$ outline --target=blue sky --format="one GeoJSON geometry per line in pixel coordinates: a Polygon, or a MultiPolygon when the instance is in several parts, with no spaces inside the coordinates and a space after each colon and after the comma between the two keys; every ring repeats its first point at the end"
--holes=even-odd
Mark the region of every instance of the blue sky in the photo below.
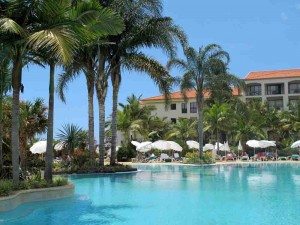
{"type": "MultiPolygon", "coordinates": [[[[164,14],[173,18],[175,23],[182,27],[188,36],[191,47],[199,47],[211,43],[216,43],[221,45],[224,49],[230,53],[231,58],[230,71],[240,77],[244,77],[249,71],[262,70],[294,68],[300,68],[300,0],[253,0],[249,1],[233,0],[187,0],[183,1],[175,0],[164,0],[164,14]]],[[[55,131],[61,128],[62,124],[69,123],[74,123],[86,129],[87,127],[87,94],[85,80],[83,75],[70,85],[67,94],[67,104],[63,104],[57,97],[55,107],[55,131]]],[[[22,96],[22,100],[32,100],[38,97],[42,97],[47,105],[48,93],[48,68],[44,69],[36,66],[29,66],[28,68],[24,68],[23,83],[25,87],[25,92],[22,96]]],[[[141,95],[147,97],[160,94],[151,80],[147,78],[145,74],[123,71],[123,77],[120,94],[120,102],[125,102],[127,97],[132,94],[141,95]]],[[[147,53],[164,63],[168,60],[159,50],[147,50],[147,53]]],[[[111,114],[111,89],[107,98],[107,115],[111,114]]],[[[98,128],[97,107],[95,107],[96,129],[96,135],[98,132],[98,128]]],[[[178,55],[182,56],[180,50],[178,55]]]]}

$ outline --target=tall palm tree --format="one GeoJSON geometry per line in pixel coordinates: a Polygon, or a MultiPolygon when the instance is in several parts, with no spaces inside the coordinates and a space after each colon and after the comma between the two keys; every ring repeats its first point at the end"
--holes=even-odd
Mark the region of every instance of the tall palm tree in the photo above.
{"type": "MultiPolygon", "coordinates": [[[[51,18],[45,18],[50,15],[58,15],[54,11],[61,8],[58,6],[55,8],[51,0],[41,1],[29,0],[27,1],[13,0],[8,2],[1,13],[0,26],[0,42],[10,50],[8,56],[12,61],[12,82],[13,96],[11,140],[13,172],[13,181],[16,186],[19,182],[19,148],[20,144],[19,135],[19,117],[20,113],[19,109],[20,99],[20,92],[22,88],[22,69],[23,65],[22,61],[29,51],[34,51],[42,49],[49,51],[54,55],[66,62],[70,59],[70,50],[74,47],[73,42],[63,41],[63,39],[70,35],[73,36],[70,32],[64,33],[65,30],[60,23],[53,18],[53,23],[43,23],[51,18]]],[[[55,70],[50,70],[53,75],[55,70]]]]}
{"type": "Polygon", "coordinates": [[[108,53],[107,58],[110,67],[113,92],[113,102],[111,119],[111,131],[112,135],[110,164],[114,165],[116,161],[116,148],[117,126],[117,120],[118,98],[119,90],[122,78],[122,68],[132,71],[133,70],[143,72],[149,75],[152,80],[157,84],[161,91],[168,95],[171,85],[172,80],[168,72],[158,61],[141,52],[142,48],[146,47],[150,48],[153,47],[162,49],[170,55],[174,56],[176,47],[175,45],[177,40],[185,41],[185,36],[179,28],[175,26],[171,18],[162,17],[162,4],[161,0],[124,0],[120,1],[114,0],[109,2],[104,0],[101,3],[114,9],[120,14],[124,21],[125,25],[125,29],[121,34],[109,37],[108,41],[115,44],[109,45],[106,52],[108,53]]]}
{"type": "MultiPolygon", "coordinates": [[[[46,15],[40,16],[40,23],[47,27],[57,26],[55,28],[59,30],[56,34],[61,46],[66,53],[70,55],[69,61],[71,61],[74,52],[78,52],[76,48],[78,44],[88,44],[88,41],[94,40],[95,37],[99,38],[100,35],[106,35],[110,31],[115,29],[111,28],[111,24],[106,23],[112,23],[114,14],[111,11],[103,9],[96,1],[88,1],[80,2],[72,9],[70,1],[54,0],[56,1],[48,0],[43,2],[43,6],[48,9],[46,15]]],[[[49,101],[48,127],[47,138],[46,164],[45,173],[45,178],[48,182],[52,182],[52,170],[53,148],[53,131],[54,97],[54,82],[55,66],[59,63],[65,63],[63,55],[55,54],[52,49],[41,47],[45,51],[44,60],[50,67],[49,101]]],[[[90,85],[89,90],[91,94],[93,94],[94,86],[94,77],[91,71],[92,71],[91,65],[89,64],[87,79],[90,85]]],[[[91,152],[93,149],[94,142],[93,119],[93,113],[89,122],[91,134],[90,139],[91,152]]],[[[94,99],[89,95],[91,103],[94,99]]],[[[40,38],[37,34],[36,38],[40,38]]],[[[36,49],[40,52],[41,49],[36,49]]]]}
{"type": "MultiPolygon", "coordinates": [[[[4,98],[10,89],[11,87],[11,72],[9,67],[9,63],[5,60],[0,62],[0,171],[2,170],[3,164],[3,149],[2,151],[3,143],[3,102],[4,98]]],[[[0,49],[3,50],[1,47],[0,49]]]]}
{"type": "MultiPolygon", "coordinates": [[[[85,10],[89,9],[95,12],[95,22],[92,26],[88,26],[88,30],[92,31],[94,34],[92,37],[80,39],[80,46],[74,53],[72,63],[64,67],[65,71],[60,77],[57,87],[60,98],[64,102],[66,101],[64,93],[69,83],[82,73],[85,75],[88,95],[88,124],[89,142],[88,146],[90,153],[94,153],[94,107],[93,103],[94,99],[94,91],[96,83],[99,79],[99,72],[102,65],[98,52],[99,46],[103,43],[102,39],[106,37],[104,36],[117,34],[123,30],[123,24],[121,18],[111,10],[103,8],[97,1],[89,1],[91,2],[76,3],[77,12],[80,5],[83,6],[85,10]]],[[[106,88],[102,85],[98,90],[96,85],[98,95],[101,92],[106,93],[106,88]]],[[[105,78],[106,81],[109,78],[105,78]]]]}
{"type": "Polygon", "coordinates": [[[178,59],[173,59],[168,62],[168,68],[177,67],[183,69],[184,73],[181,80],[181,89],[183,93],[190,89],[194,89],[196,92],[196,97],[198,116],[198,137],[200,156],[202,155],[203,147],[203,119],[204,97],[204,91],[210,88],[207,86],[209,78],[212,74],[214,63],[217,61],[221,62],[226,66],[229,62],[229,54],[222,49],[219,45],[211,44],[204,47],[201,47],[198,51],[191,47],[184,46],[184,53],[186,57],[186,60],[178,59]]]}

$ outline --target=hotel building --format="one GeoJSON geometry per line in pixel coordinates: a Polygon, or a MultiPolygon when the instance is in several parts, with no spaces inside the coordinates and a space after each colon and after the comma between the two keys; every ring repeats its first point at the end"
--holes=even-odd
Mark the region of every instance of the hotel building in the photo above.
{"type": "MultiPolygon", "coordinates": [[[[244,79],[246,85],[245,90],[233,89],[233,95],[238,97],[247,102],[252,99],[258,99],[267,102],[269,107],[275,108],[281,110],[289,110],[289,107],[299,105],[300,103],[300,69],[290,69],[288,70],[262,71],[250,72],[244,79]]],[[[165,117],[169,119],[173,122],[176,122],[178,118],[197,118],[197,114],[196,95],[195,91],[187,91],[187,101],[185,101],[180,91],[178,92],[171,93],[170,98],[170,103],[166,109],[165,103],[165,99],[163,95],[146,98],[141,101],[145,105],[153,105],[157,109],[153,111],[153,115],[157,115],[161,118],[165,117]]],[[[209,98],[209,93],[204,93],[205,98],[209,98]]]]}

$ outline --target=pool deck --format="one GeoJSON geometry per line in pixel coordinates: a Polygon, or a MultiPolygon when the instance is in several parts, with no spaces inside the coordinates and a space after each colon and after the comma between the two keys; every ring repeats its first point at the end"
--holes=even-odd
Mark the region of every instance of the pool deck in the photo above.
{"type": "Polygon", "coordinates": [[[165,163],[163,162],[145,163],[138,163],[126,162],[122,162],[122,164],[127,165],[135,166],[136,165],[167,165],[186,166],[203,166],[222,165],[237,165],[256,164],[299,164],[300,166],[300,161],[282,160],[278,160],[280,161],[225,161],[217,162],[213,164],[187,164],[176,162],[165,163]]]}

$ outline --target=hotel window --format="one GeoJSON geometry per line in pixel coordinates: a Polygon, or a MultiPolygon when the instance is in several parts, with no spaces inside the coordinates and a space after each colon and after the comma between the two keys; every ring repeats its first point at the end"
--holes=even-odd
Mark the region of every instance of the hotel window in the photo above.
{"type": "Polygon", "coordinates": [[[248,96],[257,96],[261,95],[261,85],[252,85],[248,86],[248,96]]]}
{"type": "Polygon", "coordinates": [[[266,91],[267,93],[265,94],[269,95],[272,95],[283,94],[283,84],[277,84],[275,85],[268,85],[265,87],[267,87],[266,91]]]}
{"type": "Polygon", "coordinates": [[[269,108],[277,109],[278,110],[282,110],[283,108],[283,101],[282,99],[279,99],[275,100],[268,100],[268,104],[269,108]]]}
{"type": "Polygon", "coordinates": [[[174,123],[178,122],[177,121],[176,118],[171,118],[171,122],[174,123]]]}
{"type": "Polygon", "coordinates": [[[182,113],[185,114],[187,113],[187,103],[182,103],[181,105],[182,113]]]}
{"type": "Polygon", "coordinates": [[[176,110],[176,104],[171,104],[171,108],[170,106],[171,110],[176,110]]]}
{"type": "Polygon", "coordinates": [[[300,93],[300,83],[293,83],[289,84],[289,94],[296,94],[300,93]]]}
{"type": "Polygon", "coordinates": [[[195,102],[191,102],[190,105],[190,113],[197,113],[197,103],[195,102]]]}

